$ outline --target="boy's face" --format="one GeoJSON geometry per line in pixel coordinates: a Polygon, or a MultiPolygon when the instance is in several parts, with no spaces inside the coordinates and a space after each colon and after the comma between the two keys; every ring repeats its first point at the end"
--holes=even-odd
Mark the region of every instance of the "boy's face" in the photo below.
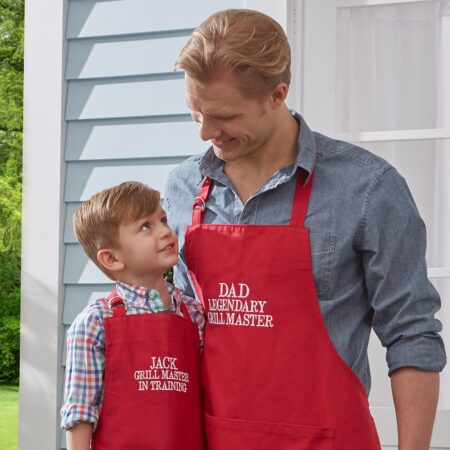
{"type": "Polygon", "coordinates": [[[153,280],[159,279],[165,271],[175,265],[178,259],[178,245],[177,238],[174,232],[168,227],[166,214],[159,204],[157,208],[153,213],[136,220],[123,223],[119,228],[119,248],[115,253],[124,265],[124,273],[125,277],[122,281],[132,284],[147,287],[152,287],[153,280]]]}

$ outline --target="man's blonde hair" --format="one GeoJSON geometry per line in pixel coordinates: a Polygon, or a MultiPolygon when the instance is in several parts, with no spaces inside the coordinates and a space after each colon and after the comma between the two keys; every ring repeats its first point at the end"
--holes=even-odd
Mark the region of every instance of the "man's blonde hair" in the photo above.
{"type": "Polygon", "coordinates": [[[110,248],[119,248],[119,229],[120,225],[140,218],[155,211],[160,202],[160,195],[158,191],[154,190],[139,182],[125,182],[114,187],[102,191],[94,195],[77,209],[73,216],[74,231],[78,240],[89,257],[108,277],[112,278],[110,273],[97,261],[98,250],[110,248]]]}
{"type": "Polygon", "coordinates": [[[175,68],[184,70],[191,78],[204,83],[212,81],[224,74],[233,74],[239,82],[242,93],[249,97],[259,97],[267,94],[280,82],[284,82],[289,86],[291,77],[290,68],[290,47],[285,33],[281,26],[270,17],[260,12],[244,9],[229,9],[215,13],[207,18],[194,32],[183,48],[176,62],[175,68]]]}

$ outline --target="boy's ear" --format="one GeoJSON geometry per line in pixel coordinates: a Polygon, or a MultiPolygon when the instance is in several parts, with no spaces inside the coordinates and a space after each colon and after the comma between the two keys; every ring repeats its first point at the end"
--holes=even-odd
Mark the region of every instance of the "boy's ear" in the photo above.
{"type": "Polygon", "coordinates": [[[124,263],[118,258],[113,250],[107,249],[100,249],[97,254],[97,260],[107,271],[111,272],[115,272],[124,269],[124,263]]]}

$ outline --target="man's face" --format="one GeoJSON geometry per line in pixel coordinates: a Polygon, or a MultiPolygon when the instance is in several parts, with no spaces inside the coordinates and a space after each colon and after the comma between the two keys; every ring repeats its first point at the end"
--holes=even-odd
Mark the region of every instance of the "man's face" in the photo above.
{"type": "Polygon", "coordinates": [[[235,161],[241,158],[257,156],[257,152],[264,146],[270,137],[274,123],[273,118],[274,110],[271,106],[271,95],[260,98],[248,98],[242,95],[234,79],[227,77],[206,83],[201,83],[186,75],[187,95],[187,103],[190,109],[193,120],[200,124],[200,138],[205,141],[210,140],[212,144],[217,157],[227,162],[235,161]]]}

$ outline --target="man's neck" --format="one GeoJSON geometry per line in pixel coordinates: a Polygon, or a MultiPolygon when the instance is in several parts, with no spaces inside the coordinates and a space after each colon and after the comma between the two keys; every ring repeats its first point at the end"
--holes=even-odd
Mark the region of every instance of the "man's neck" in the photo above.
{"type": "Polygon", "coordinates": [[[274,128],[274,134],[272,139],[262,148],[255,154],[237,160],[232,162],[225,162],[224,167],[224,172],[229,178],[242,202],[245,204],[250,197],[277,171],[291,164],[295,163],[298,155],[298,145],[299,125],[287,108],[274,128]]]}

